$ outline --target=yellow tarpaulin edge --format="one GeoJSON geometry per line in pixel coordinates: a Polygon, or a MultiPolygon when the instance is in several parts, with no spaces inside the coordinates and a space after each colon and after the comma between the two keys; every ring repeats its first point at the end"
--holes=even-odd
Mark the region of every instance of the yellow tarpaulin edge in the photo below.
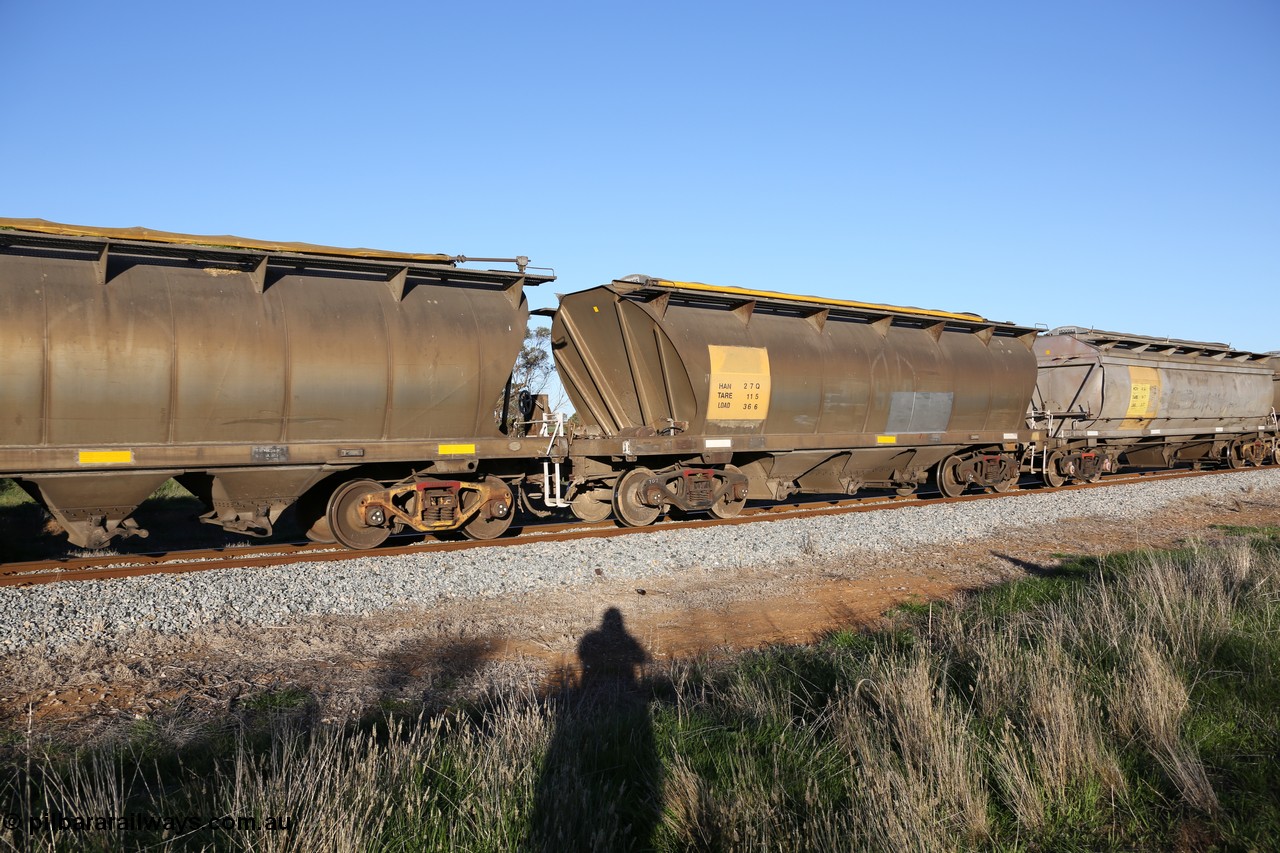
{"type": "Polygon", "coordinates": [[[26,219],[0,218],[0,228],[64,236],[78,236],[175,244],[191,244],[219,247],[394,260],[408,260],[437,263],[453,262],[452,256],[441,254],[412,254],[362,248],[345,248],[316,245],[304,243],[263,241],[227,235],[195,235],[158,231],[142,227],[120,228],[76,226],[33,218],[26,219]]]}
{"type": "Polygon", "coordinates": [[[659,280],[659,284],[686,289],[742,296],[748,298],[767,298],[852,308],[864,310],[909,314],[962,320],[968,322],[992,322],[976,314],[947,312],[943,311],[842,300],[812,296],[802,296],[777,292],[717,286],[694,282],[684,282],[665,280],[659,280]]]}

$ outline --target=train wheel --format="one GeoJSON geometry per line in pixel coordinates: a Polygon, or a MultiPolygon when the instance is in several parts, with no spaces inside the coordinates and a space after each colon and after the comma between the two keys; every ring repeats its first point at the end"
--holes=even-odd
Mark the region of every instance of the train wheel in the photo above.
{"type": "Polygon", "coordinates": [[[390,527],[366,525],[359,515],[360,500],[367,495],[383,491],[384,487],[373,480],[359,479],[344,484],[335,491],[329,500],[326,518],[330,531],[338,543],[352,549],[361,550],[373,548],[383,543],[391,533],[390,527]]]}
{"type": "Polygon", "coordinates": [[[1241,469],[1247,466],[1247,460],[1245,455],[1243,443],[1237,442],[1230,445],[1227,449],[1227,461],[1230,468],[1235,469],[1241,469]]]}
{"type": "MultiPolygon", "coordinates": [[[[461,533],[467,538],[474,540],[491,540],[499,537],[510,528],[514,516],[512,494],[505,484],[497,477],[486,477],[485,484],[499,496],[491,500],[487,509],[483,509],[462,526],[461,533]]],[[[462,509],[467,511],[483,498],[479,493],[465,488],[461,493],[462,509]]]]}
{"type": "Polygon", "coordinates": [[[640,490],[653,475],[649,469],[641,467],[631,470],[619,478],[615,486],[612,503],[615,515],[622,524],[629,527],[642,527],[653,523],[662,512],[662,507],[649,506],[641,498],[640,490]]]}
{"type": "Polygon", "coordinates": [[[601,522],[609,517],[613,509],[610,501],[602,501],[596,498],[589,491],[577,494],[570,502],[570,510],[576,518],[584,522],[591,523],[601,522]]]}
{"type": "Polygon", "coordinates": [[[1067,476],[1061,472],[1060,464],[1063,456],[1060,452],[1056,452],[1049,455],[1046,461],[1043,473],[1043,480],[1047,487],[1056,488],[1063,486],[1067,481],[1067,476]]]}
{"type": "MultiPolygon", "coordinates": [[[[731,498],[731,492],[727,492],[722,499],[716,502],[708,509],[708,513],[715,518],[726,519],[738,516],[746,505],[746,497],[735,500],[731,498]]],[[[726,473],[737,474],[741,472],[734,465],[726,465],[724,469],[726,473]]]]}
{"type": "Polygon", "coordinates": [[[959,468],[963,460],[958,456],[951,456],[939,463],[936,473],[936,479],[938,488],[945,497],[958,497],[966,490],[968,483],[960,478],[959,468]]]}

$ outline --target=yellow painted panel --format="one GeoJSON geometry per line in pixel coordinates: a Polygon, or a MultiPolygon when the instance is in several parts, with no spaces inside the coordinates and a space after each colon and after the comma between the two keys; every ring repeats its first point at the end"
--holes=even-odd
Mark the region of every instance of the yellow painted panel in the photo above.
{"type": "Polygon", "coordinates": [[[762,421],[767,417],[771,393],[771,378],[767,348],[708,345],[710,369],[708,420],[714,422],[762,421]]]}
{"type": "Polygon", "coordinates": [[[475,444],[440,444],[437,452],[442,455],[474,455],[476,451],[475,444]]]}
{"type": "Polygon", "coordinates": [[[83,465],[98,464],[132,464],[134,460],[133,450],[95,451],[80,450],[78,454],[78,463],[83,465]]]}
{"type": "Polygon", "coordinates": [[[1159,398],[1161,389],[1159,373],[1156,368],[1129,366],[1130,395],[1124,421],[1120,424],[1122,429],[1145,429],[1158,414],[1159,398]]]}
{"type": "Polygon", "coordinates": [[[1147,383],[1132,383],[1130,400],[1128,409],[1125,418],[1140,417],[1145,414],[1150,404],[1151,394],[1151,385],[1147,383]]]}
{"type": "Polygon", "coordinates": [[[897,437],[893,435],[879,435],[875,438],[878,444],[896,444],[897,437]]]}

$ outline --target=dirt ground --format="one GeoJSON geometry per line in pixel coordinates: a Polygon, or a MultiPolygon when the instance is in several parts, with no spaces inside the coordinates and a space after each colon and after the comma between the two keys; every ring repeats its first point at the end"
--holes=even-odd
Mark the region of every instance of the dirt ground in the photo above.
{"type": "Polygon", "coordinates": [[[803,561],[787,567],[684,578],[663,576],[643,585],[609,579],[607,570],[590,586],[499,600],[457,601],[423,610],[386,612],[365,618],[316,618],[284,625],[209,629],[182,637],[137,634],[121,649],[108,652],[88,644],[53,657],[28,652],[0,659],[0,728],[95,741],[145,719],[174,731],[206,724],[266,695],[304,701],[322,721],[335,723],[378,707],[428,705],[512,687],[537,690],[573,676],[580,637],[598,627],[607,609],[618,608],[627,632],[645,648],[651,667],[682,658],[714,656],[775,643],[806,643],[834,630],[872,626],[898,603],[938,600],[1056,567],[1064,555],[1093,555],[1144,547],[1168,547],[1225,537],[1214,525],[1280,525],[1280,497],[1247,493],[1232,500],[1200,498],[1171,507],[1139,524],[1088,517],[1041,527],[1016,529],[991,539],[884,554],[867,553],[832,562],[803,561]]]}

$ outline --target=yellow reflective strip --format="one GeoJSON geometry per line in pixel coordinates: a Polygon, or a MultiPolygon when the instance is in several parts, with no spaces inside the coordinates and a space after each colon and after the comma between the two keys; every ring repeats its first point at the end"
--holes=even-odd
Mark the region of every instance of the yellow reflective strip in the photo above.
{"type": "Polygon", "coordinates": [[[878,435],[876,439],[878,444],[896,444],[896,436],[892,435],[878,435]]]}
{"type": "Polygon", "coordinates": [[[133,450],[101,451],[83,451],[78,452],[78,464],[132,464],[134,460],[133,450]]]}
{"type": "Polygon", "coordinates": [[[440,444],[437,452],[442,455],[474,455],[477,447],[473,444],[440,444]]]}
{"type": "Polygon", "coordinates": [[[968,313],[958,313],[874,303],[868,303],[835,299],[729,287],[723,287],[694,282],[681,282],[666,280],[659,280],[659,284],[686,289],[748,297],[766,298],[845,307],[874,311],[883,311],[962,320],[968,322],[987,322],[982,316],[968,313]]]}

